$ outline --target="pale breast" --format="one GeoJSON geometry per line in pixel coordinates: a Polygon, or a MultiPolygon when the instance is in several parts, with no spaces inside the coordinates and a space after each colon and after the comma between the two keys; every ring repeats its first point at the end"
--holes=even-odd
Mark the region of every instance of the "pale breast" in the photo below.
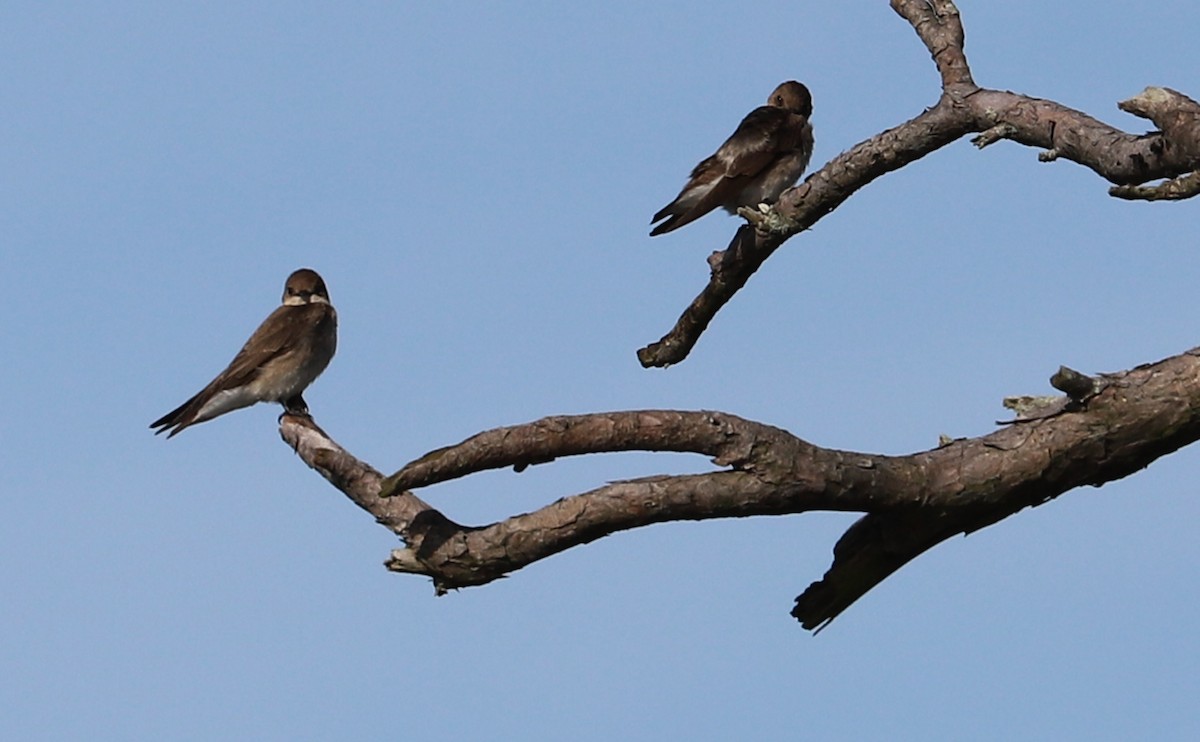
{"type": "Polygon", "coordinates": [[[323,372],[330,362],[336,349],[336,325],[331,321],[329,329],[308,342],[302,343],[289,352],[278,357],[265,364],[255,380],[250,385],[261,399],[283,402],[301,393],[323,372]]]}
{"type": "Polygon", "coordinates": [[[795,184],[807,166],[810,154],[806,151],[797,151],[780,159],[740,191],[735,205],[725,207],[732,213],[736,213],[737,206],[755,206],[761,203],[774,203],[783,192],[795,184]]]}

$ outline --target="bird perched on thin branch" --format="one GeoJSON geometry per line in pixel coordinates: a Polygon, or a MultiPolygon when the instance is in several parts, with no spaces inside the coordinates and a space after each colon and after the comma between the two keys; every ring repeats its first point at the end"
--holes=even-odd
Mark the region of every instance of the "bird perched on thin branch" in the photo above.
{"type": "Polygon", "coordinates": [[[811,94],[805,85],[795,81],[781,83],[771,94],[766,105],[756,108],[743,119],[735,131],[713,155],[700,162],[693,170],[687,183],[675,199],[653,216],[651,224],[663,221],[650,232],[651,237],[669,232],[697,219],[720,206],[736,215],[739,206],[756,206],[763,203],[772,204],[784,190],[794,185],[809,163],[814,143],[810,118],[812,114],[811,94]]]}
{"type": "Polygon", "coordinates": [[[259,402],[276,402],[282,404],[288,413],[305,415],[309,412],[301,394],[325,369],[335,353],[337,318],[323,279],[311,269],[298,269],[287,278],[281,305],[272,312],[254,332],[226,369],[197,394],[150,425],[158,434],[169,430],[168,439],[190,426],[259,402]]]}

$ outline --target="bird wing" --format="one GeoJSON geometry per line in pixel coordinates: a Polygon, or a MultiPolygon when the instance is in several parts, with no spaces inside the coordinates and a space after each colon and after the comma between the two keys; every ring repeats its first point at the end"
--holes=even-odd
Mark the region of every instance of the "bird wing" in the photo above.
{"type": "Polygon", "coordinates": [[[275,359],[286,355],[297,349],[298,341],[307,339],[309,333],[297,331],[296,327],[311,327],[319,321],[319,316],[330,311],[331,306],[321,303],[312,303],[299,306],[283,305],[277,308],[262,322],[223,372],[212,383],[223,388],[241,386],[253,381],[265,366],[275,359]]]}
{"type": "Polygon", "coordinates": [[[773,164],[780,155],[791,152],[799,143],[806,120],[784,109],[771,106],[760,106],[749,113],[741,122],[735,131],[713,155],[700,162],[691,172],[689,180],[675,200],[656,213],[650,223],[671,217],[650,232],[652,236],[674,230],[720,207],[735,201],[746,184],[773,164]]]}
{"type": "MultiPolygon", "coordinates": [[[[251,383],[258,377],[264,367],[276,359],[296,351],[302,342],[308,342],[311,333],[297,331],[297,326],[310,326],[328,321],[334,316],[332,307],[324,303],[313,303],[300,306],[283,305],[277,308],[261,323],[227,367],[199,392],[152,424],[150,428],[159,428],[158,433],[174,427],[168,437],[196,422],[196,418],[213,398],[251,383]]],[[[233,408],[252,403],[251,399],[237,402],[233,408]]]]}
{"type": "Polygon", "coordinates": [[[790,152],[796,147],[803,124],[802,118],[784,109],[771,106],[761,106],[748,114],[735,131],[721,146],[713,156],[699,165],[693,173],[693,178],[702,168],[719,166],[724,178],[752,177],[764,170],[782,153],[790,152]]]}

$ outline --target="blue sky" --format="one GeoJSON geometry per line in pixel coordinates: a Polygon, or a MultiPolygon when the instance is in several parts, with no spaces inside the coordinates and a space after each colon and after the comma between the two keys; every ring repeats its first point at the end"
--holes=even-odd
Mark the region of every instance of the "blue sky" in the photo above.
{"type": "MultiPolygon", "coordinates": [[[[1195,205],[1114,202],[1099,179],[1071,163],[1039,164],[1035,151],[1005,142],[979,152],[963,140],[873,184],[779,252],[719,316],[687,362],[667,370],[642,370],[634,351],[662,335],[707,279],[706,255],[724,246],[737,221],[719,214],[651,241],[648,218],[676,194],[685,177],[780,80],[803,79],[815,98],[815,166],[937,100],[937,74],[911,29],[882,3],[348,3],[9,3],[0,8],[0,262],[7,285],[1,406],[3,516],[0,520],[0,727],[10,739],[964,739],[1185,739],[1200,733],[1196,582],[1199,449],[1184,449],[1123,482],[1078,492],[922,556],[813,638],[788,616],[792,598],[827,568],[833,543],[854,516],[829,514],[654,526],[567,552],[490,585],[435,599],[426,579],[389,574],[380,565],[396,541],[305,466],[278,440],[273,407],[245,409],[165,441],[145,426],[207,383],[276,303],[287,273],[304,265],[322,272],[341,318],[339,355],[306,396],[320,424],[350,450],[383,471],[480,430],[552,414],[649,407],[718,409],[783,427],[820,446],[900,454],[991,431],[1005,395],[1050,392],[1046,379],[1062,363],[1087,372],[1118,370],[1197,346],[1195,205]]],[[[1055,99],[1137,133],[1148,127],[1114,106],[1151,83],[1199,95],[1195,3],[963,3],[968,53],[978,83],[1055,99]]],[[[420,493],[460,522],[485,523],[621,477],[710,470],[701,456],[602,455],[446,483],[420,493]]]]}

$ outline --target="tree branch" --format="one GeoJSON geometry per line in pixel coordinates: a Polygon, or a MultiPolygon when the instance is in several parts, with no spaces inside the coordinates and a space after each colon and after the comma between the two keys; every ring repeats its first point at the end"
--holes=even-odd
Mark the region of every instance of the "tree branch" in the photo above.
{"type": "Polygon", "coordinates": [[[1187,175],[1167,180],[1154,186],[1115,186],[1109,189],[1110,195],[1127,200],[1144,200],[1148,201],[1165,200],[1184,200],[1200,194],[1200,171],[1195,171],[1187,175]]]}
{"type": "MultiPolygon", "coordinates": [[[[898,457],[823,449],[778,428],[722,413],[651,410],[554,417],[482,433],[426,455],[387,478],[337,445],[309,417],[281,416],[281,435],[312,468],[406,542],[386,563],[390,570],[431,576],[438,592],[485,583],[565,549],[623,530],[658,522],[830,510],[866,512],[836,543],[832,567],[798,597],[792,613],[806,628],[820,629],[882,580],[925,551],[959,533],[970,533],[1084,485],[1097,486],[1119,479],[1200,438],[1200,349],[1120,373],[1091,377],[1062,367],[1052,382],[1068,397],[1015,397],[1005,401],[1019,416],[987,436],[946,442],[937,448],[898,457]],[[703,474],[658,476],[612,483],[482,527],[457,525],[407,490],[507,465],[516,469],[570,455],[631,450],[691,452],[709,456],[720,470],[703,474]]],[[[892,8],[910,23],[936,63],[943,88],[936,106],[843,152],[787,193],[766,214],[751,210],[727,248],[710,256],[711,279],[666,337],[638,353],[644,366],[663,366],[683,360],[715,315],[780,245],[815,224],[866,184],[974,131],[980,149],[1003,139],[1043,149],[1040,160],[1070,159],[1118,186],[1112,194],[1127,198],[1180,198],[1200,191],[1200,104],[1173,90],[1150,87],[1120,107],[1155,124],[1160,131],[1142,135],[1128,134],[1058,103],[975,86],[963,49],[964,35],[957,8],[948,0],[891,0],[892,8]],[[1132,187],[1158,177],[1174,179],[1153,189],[1132,187]]]]}
{"type": "Polygon", "coordinates": [[[565,549],[620,531],[659,522],[808,512],[818,510],[867,512],[836,545],[833,567],[798,598],[793,613],[807,628],[820,628],[883,579],[926,550],[958,533],[970,533],[1082,485],[1098,486],[1138,471],[1159,457],[1200,438],[1200,348],[1171,358],[1092,381],[1084,393],[1080,375],[1060,374],[1061,383],[1079,391],[1075,403],[1047,416],[1020,420],[980,438],[956,440],[938,448],[905,456],[887,456],[819,448],[781,429],[716,412],[635,411],[547,418],[533,423],[485,432],[417,460],[388,479],[392,488],[442,481],[477,471],[567,455],[607,451],[692,451],[715,457],[715,464],[732,468],[703,474],[658,476],[613,483],[483,527],[457,525],[407,491],[381,497],[382,476],[340,448],[310,420],[284,415],[280,432],[306,462],[407,542],[386,562],[390,570],[432,576],[438,592],[485,583],[565,549]]]}
{"type": "MultiPolygon", "coordinates": [[[[891,0],[892,8],[910,23],[935,60],[943,90],[937,105],[903,124],[876,135],[844,152],[784,194],[766,215],[743,211],[749,222],[739,228],[726,249],[709,256],[710,279],[666,335],[637,352],[643,367],[665,367],[685,359],[715,316],[777,248],[792,237],[808,229],[867,184],[973,132],[984,132],[973,140],[980,149],[1004,138],[1042,150],[1041,161],[1066,159],[1087,167],[1119,187],[1161,178],[1174,178],[1200,168],[1200,107],[1188,97],[1166,88],[1151,88],[1120,106],[1125,110],[1153,121],[1162,132],[1138,135],[1126,133],[1059,103],[1004,91],[981,88],[974,83],[963,49],[964,35],[957,7],[948,0],[891,0]]],[[[1195,179],[1155,193],[1156,197],[1180,199],[1194,194],[1195,179]]],[[[1117,188],[1112,195],[1127,198],[1150,198],[1146,191],[1117,188]]]]}
{"type": "Polygon", "coordinates": [[[280,418],[280,435],[301,459],[361,508],[375,517],[376,521],[405,539],[422,537],[430,528],[460,528],[411,493],[401,493],[389,498],[380,497],[381,473],[353,456],[328,436],[312,418],[284,413],[280,418]]]}
{"type": "Polygon", "coordinates": [[[478,434],[456,445],[435,450],[412,462],[383,482],[381,494],[386,497],[407,488],[426,486],[485,470],[512,466],[520,472],[530,463],[545,463],[562,456],[621,451],[692,452],[713,457],[716,464],[749,468],[753,459],[766,460],[765,452],[771,443],[794,444],[799,440],[784,431],[720,412],[685,412],[665,410],[646,410],[549,417],[528,424],[496,429],[478,434]]]}

